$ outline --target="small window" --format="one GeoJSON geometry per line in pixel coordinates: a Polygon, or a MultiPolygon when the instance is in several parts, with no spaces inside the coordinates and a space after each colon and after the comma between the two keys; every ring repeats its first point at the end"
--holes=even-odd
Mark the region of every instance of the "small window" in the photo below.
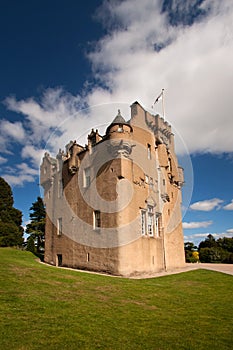
{"type": "Polygon", "coordinates": [[[84,180],[83,178],[84,182],[84,186],[85,188],[89,187],[91,182],[90,173],[90,167],[89,167],[85,169],[84,170],[84,180]]]}
{"type": "Polygon", "coordinates": [[[163,179],[163,186],[165,186],[165,179],[163,179]]]}
{"type": "Polygon", "coordinates": [[[58,236],[62,235],[62,218],[61,217],[57,219],[57,235],[60,235],[58,236]]]}
{"type": "Polygon", "coordinates": [[[172,165],[171,158],[168,158],[168,168],[171,173],[172,171],[172,165]]]}
{"type": "Polygon", "coordinates": [[[121,133],[123,132],[123,125],[121,123],[118,127],[117,131],[121,133]]]}
{"type": "Polygon", "coordinates": [[[148,212],[147,227],[148,234],[149,236],[153,236],[154,234],[154,217],[153,208],[152,206],[148,206],[148,212]]]}
{"type": "Polygon", "coordinates": [[[151,159],[151,145],[149,144],[147,144],[147,155],[148,159],[151,159]]]}
{"type": "Polygon", "coordinates": [[[151,176],[149,179],[149,186],[152,190],[153,188],[153,179],[151,176]]]}
{"type": "Polygon", "coordinates": [[[159,217],[160,216],[156,215],[155,220],[155,234],[157,238],[159,235],[159,217]]]}
{"type": "Polygon", "coordinates": [[[62,254],[57,254],[57,266],[62,266],[62,254]]]}
{"type": "Polygon", "coordinates": [[[98,230],[101,226],[101,219],[100,212],[101,211],[97,210],[95,212],[94,210],[93,223],[93,227],[96,231],[96,229],[98,230]]]}
{"type": "Polygon", "coordinates": [[[141,234],[144,235],[146,234],[146,212],[145,210],[141,210],[141,234]]]}
{"type": "Polygon", "coordinates": [[[58,183],[58,198],[61,198],[63,194],[63,185],[62,180],[59,180],[58,183]]]}

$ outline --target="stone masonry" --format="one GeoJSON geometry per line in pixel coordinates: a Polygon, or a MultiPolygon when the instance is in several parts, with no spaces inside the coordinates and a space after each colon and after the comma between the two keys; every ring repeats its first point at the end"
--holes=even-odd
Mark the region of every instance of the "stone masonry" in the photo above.
{"type": "Polygon", "coordinates": [[[40,178],[44,191],[44,200],[46,207],[45,262],[54,265],[90,270],[125,276],[131,276],[144,273],[155,273],[185,266],[183,242],[181,207],[181,190],[183,183],[183,170],[178,164],[174,148],[174,136],[171,130],[171,126],[158,115],[153,115],[144,109],[139,103],[135,102],[131,106],[131,117],[128,122],[122,117],[120,111],[106,130],[105,135],[101,136],[97,130],[92,130],[88,137],[88,145],[82,146],[73,141],[68,144],[65,152],[60,150],[55,159],[46,152],[42,161],[40,178]]]}

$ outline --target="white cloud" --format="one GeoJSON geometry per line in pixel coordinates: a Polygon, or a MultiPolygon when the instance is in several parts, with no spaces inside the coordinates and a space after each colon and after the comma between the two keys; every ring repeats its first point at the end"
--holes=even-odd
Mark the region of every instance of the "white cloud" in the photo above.
{"type": "Polygon", "coordinates": [[[3,164],[7,162],[7,159],[1,156],[0,157],[0,164],[3,164]]]}
{"type": "MultiPolygon", "coordinates": [[[[45,152],[45,149],[41,149],[32,145],[27,145],[23,147],[21,154],[22,158],[26,160],[30,160],[34,166],[36,166],[39,170],[40,163],[41,165],[41,160],[45,152]]],[[[37,169],[37,173],[38,171],[37,169]]]]}
{"type": "MultiPolygon", "coordinates": [[[[64,149],[64,145],[71,139],[79,139],[79,144],[87,142],[82,135],[88,133],[91,128],[108,123],[115,117],[118,108],[123,106],[123,114],[127,120],[130,115],[129,105],[137,99],[148,110],[162,88],[165,88],[165,105],[166,117],[185,141],[190,152],[233,152],[233,139],[231,133],[233,126],[233,119],[230,114],[233,107],[231,88],[233,77],[232,63],[233,59],[233,2],[222,0],[220,7],[218,0],[206,0],[200,5],[200,9],[209,9],[208,13],[190,26],[174,25],[169,24],[168,12],[161,12],[161,2],[150,0],[126,0],[124,1],[104,1],[98,12],[98,17],[107,29],[107,34],[99,40],[94,48],[87,56],[90,61],[96,85],[86,83],[79,95],[74,96],[60,88],[45,90],[40,100],[33,98],[18,100],[14,97],[7,98],[5,102],[8,109],[22,114],[27,119],[25,123],[18,122],[12,123],[4,121],[3,128],[8,136],[0,135],[0,145],[5,152],[10,152],[5,143],[16,140],[22,143],[21,154],[24,160],[38,165],[44,147],[56,154],[59,148],[64,149]],[[87,113],[82,108],[88,107],[96,106],[87,113]],[[161,47],[160,51],[154,48],[161,47]]],[[[173,2],[174,10],[179,9],[184,17],[188,16],[194,2],[190,0],[173,2]]],[[[208,211],[217,207],[220,203],[204,201],[193,204],[193,209],[208,211]]],[[[182,142],[177,142],[177,149],[180,154],[184,153],[182,142]]],[[[162,113],[161,104],[156,104],[157,112],[162,113]]]]}
{"type": "Polygon", "coordinates": [[[12,141],[17,141],[21,142],[24,140],[25,136],[25,134],[23,126],[21,122],[10,122],[6,120],[0,120],[0,128],[2,136],[5,136],[5,138],[11,138],[14,140],[12,141]]]}
{"type": "Polygon", "coordinates": [[[228,238],[232,238],[233,236],[233,232],[228,232],[229,230],[225,231],[227,232],[217,233],[200,233],[189,235],[184,235],[184,241],[193,241],[196,245],[207,238],[207,236],[211,234],[216,240],[220,238],[226,237],[228,238]]]}
{"type": "Polygon", "coordinates": [[[75,96],[63,91],[61,88],[49,89],[45,90],[39,102],[32,98],[25,100],[17,101],[14,97],[10,97],[5,100],[5,103],[8,109],[25,115],[27,121],[28,135],[27,133],[28,139],[31,143],[44,141],[46,142],[49,136],[54,129],[65,119],[70,116],[77,112],[82,106],[82,102],[80,96],[75,96]]]}
{"type": "Polygon", "coordinates": [[[38,170],[36,169],[30,168],[27,163],[20,163],[22,164],[17,164],[16,167],[22,175],[23,172],[23,174],[34,175],[38,175],[38,170]]]}
{"type": "Polygon", "coordinates": [[[201,201],[196,202],[190,205],[190,209],[194,210],[205,211],[210,211],[215,209],[219,209],[220,205],[223,201],[223,200],[217,198],[213,198],[213,199],[201,201]]]}
{"type": "Polygon", "coordinates": [[[25,182],[32,182],[36,181],[36,178],[39,174],[37,169],[31,167],[26,163],[22,163],[14,165],[14,168],[9,166],[10,167],[5,168],[5,173],[1,176],[12,186],[23,186],[25,182]]]}
{"type": "Polygon", "coordinates": [[[213,222],[211,221],[204,221],[202,222],[183,222],[183,228],[186,229],[192,229],[201,228],[205,228],[211,225],[212,225],[213,222]]]}
{"type": "MultiPolygon", "coordinates": [[[[231,96],[231,88],[233,77],[232,63],[233,59],[233,3],[226,0],[221,1],[221,7],[216,1],[205,1],[200,5],[200,9],[209,8],[208,15],[190,26],[172,26],[169,22],[167,12],[161,12],[161,2],[149,0],[127,0],[123,2],[104,2],[98,13],[98,17],[107,28],[107,34],[98,41],[95,48],[88,55],[96,82],[101,82],[89,91],[89,87],[79,95],[73,96],[60,88],[46,90],[39,103],[33,98],[26,100],[18,101],[14,98],[8,98],[6,102],[9,109],[22,113],[28,119],[28,126],[31,130],[29,137],[32,143],[47,140],[52,130],[68,117],[87,105],[91,106],[104,103],[120,102],[129,104],[138,99],[148,109],[161,89],[165,87],[165,106],[167,119],[172,123],[182,136],[191,152],[232,152],[233,146],[233,139],[231,133],[233,122],[230,112],[233,108],[233,100],[231,96]],[[159,52],[154,49],[156,45],[163,47],[159,52]]],[[[184,7],[183,1],[174,2],[173,6],[183,12],[183,16],[188,16],[194,2],[186,0],[184,7]]],[[[107,122],[106,115],[98,116],[99,124],[107,122]]],[[[85,125],[94,125],[95,117],[85,125]]],[[[82,116],[78,116],[79,126],[83,123],[82,116]]],[[[70,131],[72,127],[66,127],[62,132],[70,131]]],[[[157,108],[161,113],[161,107],[158,103],[157,108]]],[[[178,151],[182,153],[178,143],[178,151]]]]}
{"type": "MultiPolygon", "coordinates": [[[[169,121],[173,123],[185,140],[191,152],[224,152],[231,152],[233,148],[233,141],[231,134],[233,123],[230,113],[233,106],[233,101],[231,97],[231,84],[233,77],[232,61],[233,57],[233,23],[232,18],[233,4],[228,1],[221,1],[221,6],[217,6],[217,1],[206,2],[202,5],[213,9],[206,18],[188,27],[176,26],[171,26],[165,13],[161,14],[159,2],[131,0],[122,2],[105,2],[102,8],[102,21],[108,24],[109,30],[107,35],[98,42],[97,49],[89,55],[96,77],[111,89],[111,98],[122,101],[133,101],[138,98],[145,106],[150,107],[153,100],[161,88],[165,88],[166,100],[166,114],[169,121]],[[158,43],[166,45],[167,41],[171,43],[159,52],[154,52],[154,45],[158,43]],[[111,28],[112,23],[116,25],[111,28]],[[196,138],[198,133],[198,143],[196,138]],[[229,129],[224,126],[228,125],[229,129]]],[[[96,103],[100,96],[100,90],[95,97],[95,91],[90,97],[90,101],[96,103]]],[[[185,1],[190,7],[193,2],[185,1]]],[[[162,112],[159,104],[158,111],[162,112]]],[[[108,99],[110,96],[101,96],[108,99]]],[[[180,7],[181,2],[177,2],[180,7]]]]}
{"type": "Polygon", "coordinates": [[[232,199],[231,203],[228,204],[223,207],[224,210],[233,210],[233,201],[232,199]]]}
{"type": "Polygon", "coordinates": [[[232,233],[233,235],[233,228],[229,229],[225,232],[229,233],[232,233]]]}
{"type": "Polygon", "coordinates": [[[8,183],[12,186],[16,185],[17,186],[23,186],[25,182],[33,182],[35,181],[35,177],[34,176],[29,174],[25,174],[21,173],[22,174],[15,175],[7,174],[3,174],[2,176],[7,182],[8,183]]]}

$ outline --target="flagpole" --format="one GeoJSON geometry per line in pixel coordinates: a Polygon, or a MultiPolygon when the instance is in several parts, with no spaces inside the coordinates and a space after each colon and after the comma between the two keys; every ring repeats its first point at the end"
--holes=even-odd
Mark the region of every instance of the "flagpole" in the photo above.
{"type": "Polygon", "coordinates": [[[162,89],[162,110],[163,116],[165,119],[165,109],[164,96],[164,89],[162,89]]]}

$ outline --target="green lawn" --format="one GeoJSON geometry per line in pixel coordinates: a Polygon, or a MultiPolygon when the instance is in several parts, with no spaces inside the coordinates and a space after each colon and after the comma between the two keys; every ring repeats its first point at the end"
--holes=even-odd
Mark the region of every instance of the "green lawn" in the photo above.
{"type": "Polygon", "coordinates": [[[22,350],[39,349],[49,350],[68,349],[123,349],[145,349],[162,350],[166,349],[215,350],[232,349],[233,339],[232,327],[233,313],[233,281],[232,276],[211,271],[197,270],[164,277],[142,280],[132,280],[121,278],[116,278],[61,269],[39,264],[31,253],[5,248],[0,248],[0,349],[9,350],[18,349],[22,350]]]}

